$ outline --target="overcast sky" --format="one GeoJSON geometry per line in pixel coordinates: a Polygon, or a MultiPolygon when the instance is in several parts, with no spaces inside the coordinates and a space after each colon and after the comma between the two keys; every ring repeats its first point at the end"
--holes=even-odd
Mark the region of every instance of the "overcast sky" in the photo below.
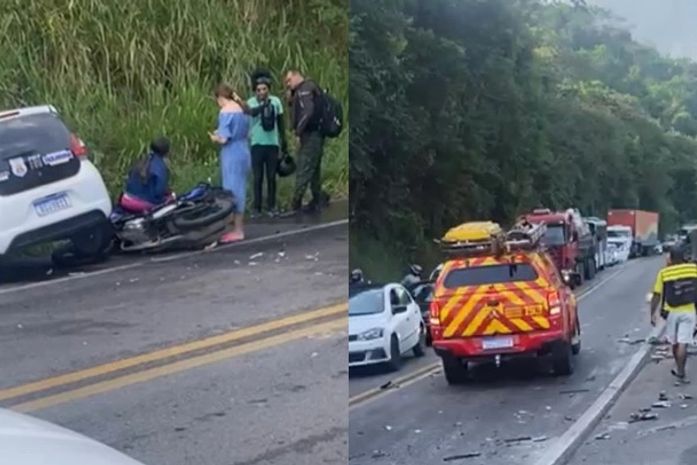
{"type": "Polygon", "coordinates": [[[651,45],[663,52],[676,57],[688,57],[697,60],[697,0],[587,0],[590,4],[595,4],[609,9],[625,19],[634,37],[640,42],[651,45]]]}

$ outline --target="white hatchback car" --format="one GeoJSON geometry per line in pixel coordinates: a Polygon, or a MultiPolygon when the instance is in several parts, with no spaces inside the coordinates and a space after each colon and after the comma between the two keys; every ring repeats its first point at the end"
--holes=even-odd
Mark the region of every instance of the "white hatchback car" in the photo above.
{"type": "Polygon", "coordinates": [[[0,463],[6,465],[144,465],[106,446],[79,434],[58,426],[24,415],[0,408],[0,463]]]}
{"type": "Polygon", "coordinates": [[[353,367],[386,363],[393,371],[401,368],[403,355],[410,351],[419,357],[425,354],[426,327],[422,318],[419,305],[415,302],[405,288],[397,283],[386,285],[367,285],[350,293],[349,304],[349,367],[353,367]]]}
{"type": "Polygon", "coordinates": [[[84,143],[68,129],[53,106],[38,106],[7,111],[0,111],[0,258],[7,253],[35,244],[66,239],[71,239],[77,252],[89,255],[100,253],[111,238],[108,219],[112,208],[112,203],[101,175],[87,157],[88,151],[84,143]]]}

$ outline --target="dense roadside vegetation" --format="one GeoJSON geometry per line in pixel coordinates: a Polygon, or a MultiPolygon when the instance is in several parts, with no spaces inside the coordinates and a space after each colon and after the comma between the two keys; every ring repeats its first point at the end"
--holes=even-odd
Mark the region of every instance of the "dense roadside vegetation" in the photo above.
{"type": "Polygon", "coordinates": [[[634,41],[629,33],[617,27],[607,12],[585,6],[585,2],[542,2],[534,0],[353,0],[350,21],[350,89],[352,134],[350,144],[351,262],[379,278],[395,274],[408,259],[430,264],[437,257],[429,243],[449,226],[468,219],[493,219],[506,224],[519,212],[542,205],[554,208],[577,206],[585,213],[604,216],[608,208],[638,208],[660,211],[664,231],[697,215],[697,63],[668,58],[634,41]]]}
{"type": "MultiPolygon", "coordinates": [[[[289,67],[300,67],[348,104],[347,0],[126,0],[106,2],[95,0],[49,0],[43,1],[3,0],[0,5],[0,109],[50,102],[66,115],[76,130],[93,148],[95,159],[114,194],[120,189],[124,174],[155,134],[164,133],[173,139],[173,169],[175,188],[182,191],[199,181],[218,178],[216,149],[209,142],[207,132],[215,123],[217,109],[210,96],[215,85],[220,79],[232,83],[242,96],[250,93],[246,75],[259,65],[271,69],[280,85],[282,72],[289,67]]],[[[327,188],[335,194],[345,194],[348,183],[348,131],[339,140],[329,143],[324,165],[327,188]]],[[[282,197],[287,199],[293,180],[283,180],[279,189],[282,197]]]]}

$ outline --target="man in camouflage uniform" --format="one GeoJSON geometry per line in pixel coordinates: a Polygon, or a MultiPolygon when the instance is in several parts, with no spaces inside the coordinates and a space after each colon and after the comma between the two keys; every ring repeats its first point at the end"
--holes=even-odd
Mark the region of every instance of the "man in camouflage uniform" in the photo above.
{"type": "Polygon", "coordinates": [[[292,203],[292,209],[297,212],[302,209],[302,200],[309,185],[312,195],[312,200],[306,207],[306,211],[317,211],[324,201],[321,183],[321,163],[324,145],[324,138],[320,130],[320,112],[318,96],[322,93],[316,83],[304,77],[299,71],[291,70],[285,75],[285,83],[291,93],[292,105],[292,126],[299,149],[297,154],[298,162],[298,170],[296,174],[296,183],[292,203]]]}

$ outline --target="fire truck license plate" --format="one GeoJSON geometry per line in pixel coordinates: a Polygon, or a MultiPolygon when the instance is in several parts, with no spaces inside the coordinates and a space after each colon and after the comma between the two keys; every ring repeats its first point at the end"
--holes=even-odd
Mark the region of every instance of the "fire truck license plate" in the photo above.
{"type": "Polygon", "coordinates": [[[491,338],[485,338],[483,341],[483,350],[491,350],[508,348],[513,347],[513,338],[509,337],[495,337],[491,338]]]}

